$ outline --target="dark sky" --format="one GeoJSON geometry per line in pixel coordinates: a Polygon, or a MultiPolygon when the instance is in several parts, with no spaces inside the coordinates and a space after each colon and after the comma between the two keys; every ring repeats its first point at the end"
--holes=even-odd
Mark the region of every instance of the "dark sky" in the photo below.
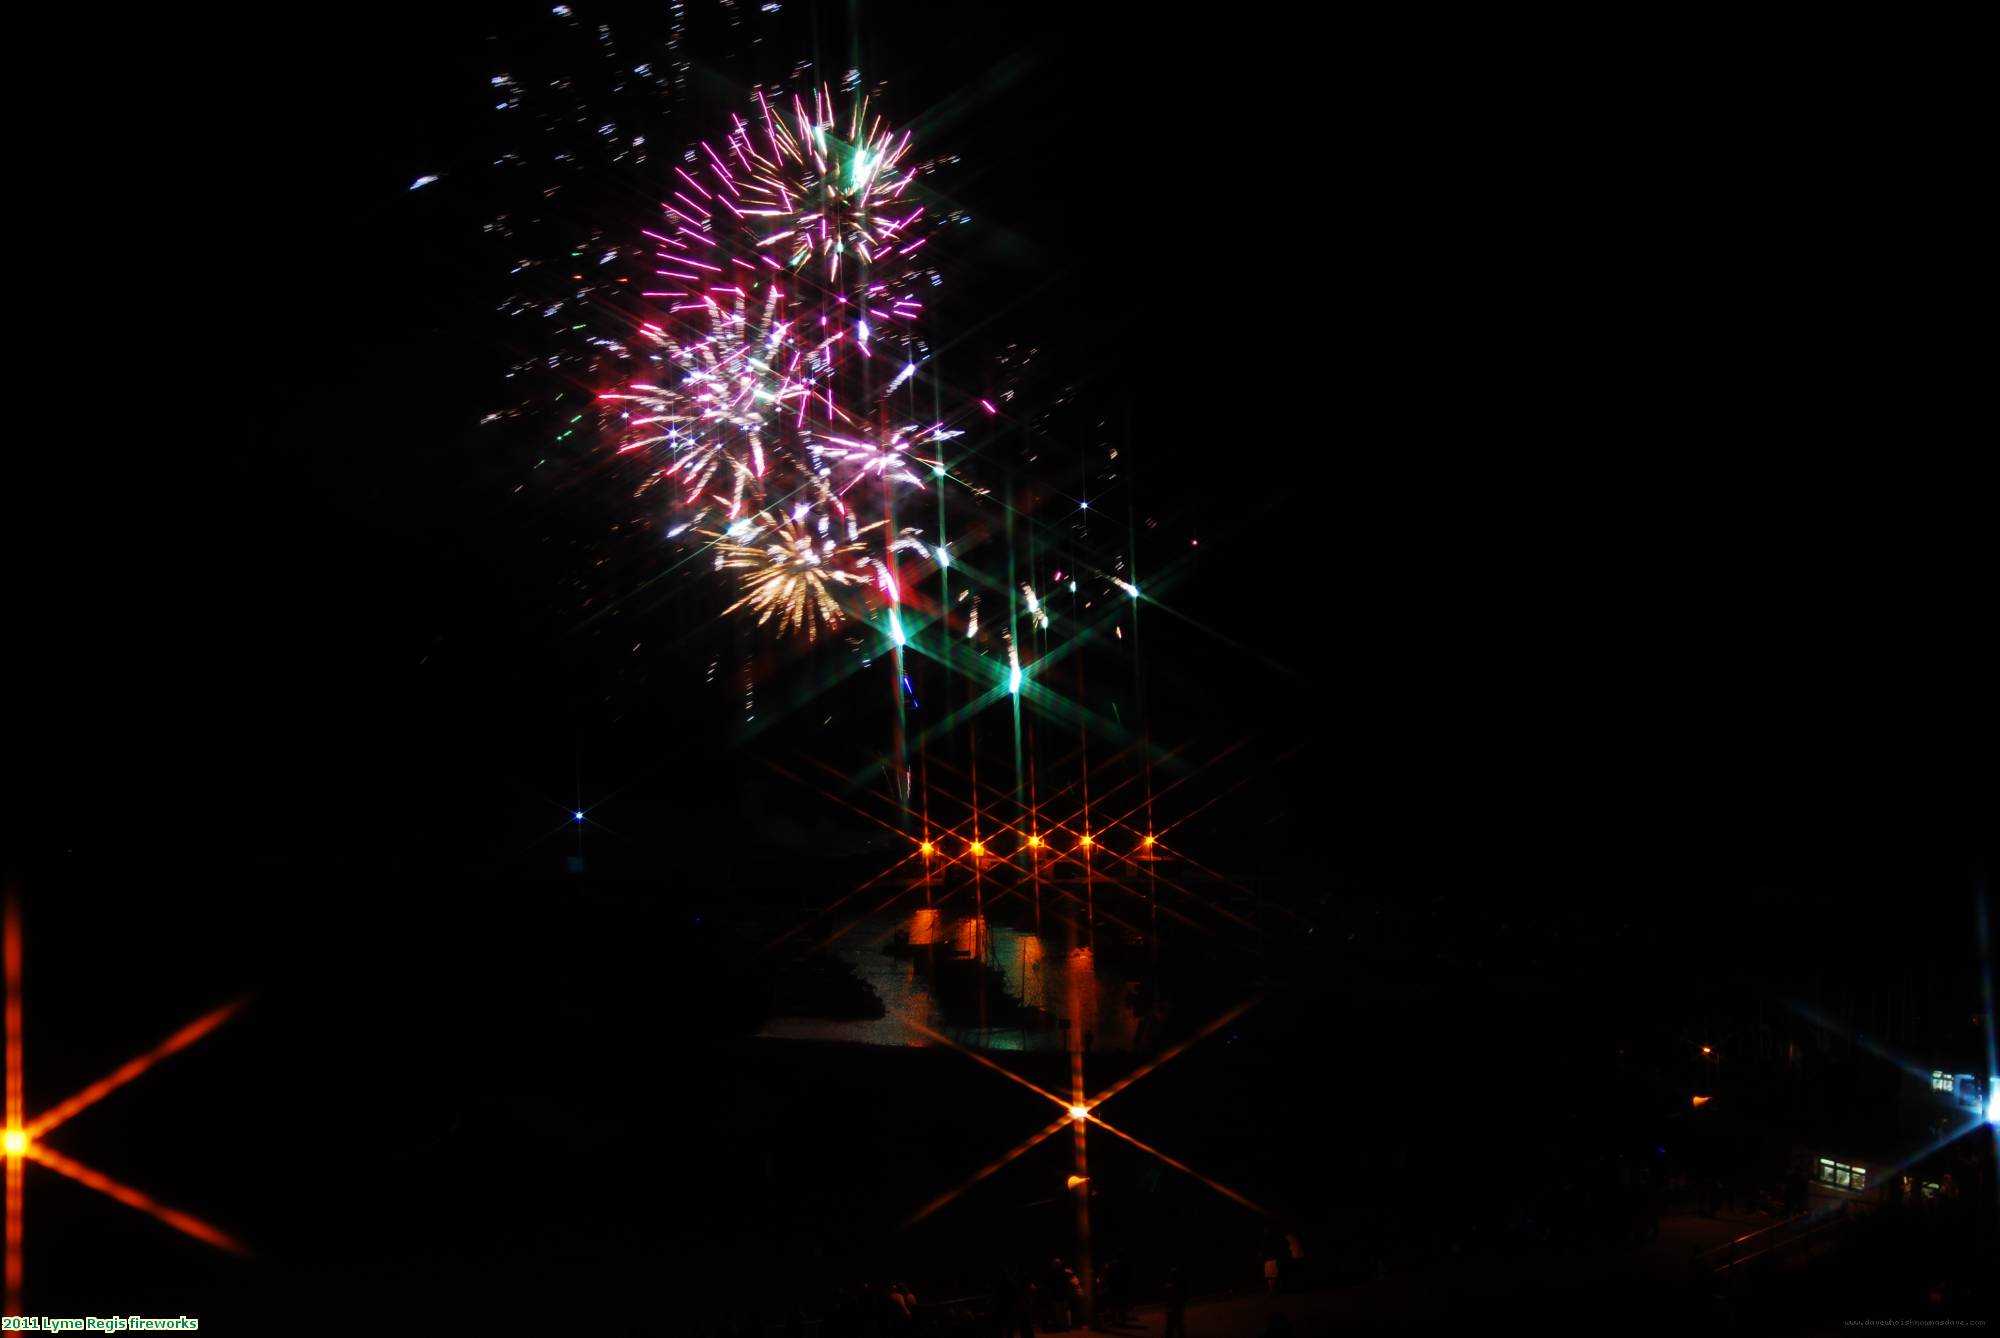
{"type": "MultiPolygon", "coordinates": [[[[1171,601],[1205,629],[1159,620],[1155,709],[1185,738],[1255,737],[1268,768],[1216,845],[1312,885],[1587,908],[1623,897],[1683,946],[1716,922],[1761,944],[1834,916],[1921,952],[1963,950],[1971,880],[1992,870],[1991,509],[1961,405],[1972,348],[1938,307],[1954,286],[1944,176],[1781,33],[1549,33],[1149,7],[1077,17],[1075,6],[808,6],[785,6],[832,53],[858,21],[868,68],[960,154],[975,234],[959,301],[1045,351],[1036,388],[1073,380],[1128,433],[1142,513],[1203,541],[1171,601]]],[[[545,865],[517,857],[520,828],[579,781],[579,748],[605,789],[645,778],[667,796],[727,792],[749,768],[700,698],[681,707],[673,652],[642,682],[560,616],[575,561],[545,556],[596,523],[572,493],[521,519],[504,508],[514,477],[472,430],[512,352],[487,313],[483,257],[448,205],[411,199],[409,181],[486,149],[487,37],[527,50],[541,6],[411,16],[392,8],[156,16],[108,53],[67,26],[23,37],[69,71],[43,102],[46,172],[22,209],[59,337],[16,317],[53,369],[18,393],[38,419],[17,445],[14,663],[7,871],[27,889],[64,887],[70,911],[42,913],[51,976],[89,970],[91,926],[120,925],[104,990],[71,989],[75,1016],[179,1016],[214,994],[145,988],[146,944],[167,944],[227,984],[281,989],[290,950],[326,935],[300,977],[326,989],[276,1009],[312,1045],[342,1046],[341,1097],[421,1078],[434,1116],[456,1100],[425,1047],[506,990],[504,963],[438,987],[418,1021],[359,1008],[390,1045],[379,1082],[332,986],[410,974],[467,897],[545,865]],[[659,739],[686,754],[659,781],[659,739]]],[[[250,1101],[247,1138],[276,1171],[301,1165],[271,1126],[285,1114],[336,1139],[346,1119],[298,1068],[250,1101]]],[[[741,84],[742,69],[698,58],[689,105],[741,84]]]]}
{"type": "MultiPolygon", "coordinates": [[[[831,12],[798,5],[772,35],[837,52],[852,20],[871,68],[963,158],[963,196],[988,235],[955,280],[994,334],[1042,345],[1045,383],[1085,381],[1094,406],[1127,418],[1143,513],[1210,539],[1173,602],[1217,634],[1160,656],[1200,729],[1312,730],[1332,751],[1300,777],[1397,819],[1497,825],[1565,806],[1672,845],[1709,830],[1764,832],[1789,855],[1855,836],[1857,815],[1897,812],[1948,851],[1976,810],[1969,788],[1991,721],[1973,650],[1988,567],[1964,433],[1943,407],[1965,357],[1908,304],[1936,281],[1923,250],[1889,242],[1897,171],[1864,123],[1795,111],[1810,89],[1721,61],[1697,88],[1670,77],[1671,61],[1609,36],[1601,65],[1490,54],[1543,48],[1535,35],[1191,13],[1187,17],[916,7],[831,12]],[[1214,440],[1244,441],[1216,477],[1214,440]]],[[[500,732],[562,744],[590,712],[603,669],[545,614],[562,576],[531,551],[578,515],[495,520],[508,477],[466,429],[510,351],[483,316],[482,259],[444,211],[412,209],[408,181],[490,147],[482,110],[491,49],[529,49],[539,5],[485,15],[326,13],[309,22],[215,15],[106,65],[71,123],[109,140],[49,205],[91,278],[60,301],[94,336],[64,363],[47,496],[67,519],[35,548],[60,706],[58,824],[145,785],[167,828],[227,808],[244,834],[371,830],[386,816],[441,797],[466,744],[500,732]],[[468,641],[441,692],[409,672],[442,632],[468,641]],[[92,398],[116,381],[127,406],[106,438],[92,398]]],[[[695,106],[749,67],[697,59],[695,106]]],[[[644,10],[611,15],[629,32],[661,22],[644,10]]]]}
{"type": "MultiPolygon", "coordinates": [[[[1967,356],[1920,300],[1945,286],[1940,248],[1914,244],[1926,169],[1794,62],[1783,77],[1686,34],[1638,42],[1605,35],[1601,62],[1560,60],[1536,33],[1190,15],[791,6],[768,41],[836,53],[857,30],[871,76],[959,154],[976,243],[952,280],[981,340],[1043,347],[1028,395],[1068,383],[1129,442],[1141,515],[1205,544],[1171,591],[1176,616],[1156,619],[1154,710],[1177,736],[1304,741],[1259,802],[1293,815],[1284,846],[1304,850],[1318,814],[1347,815],[1350,864],[1392,870],[1415,849],[1466,870],[1663,860],[1717,878],[1812,880],[1917,857],[1955,888],[1982,858],[1993,716],[1976,649],[1991,558],[1968,433],[1949,408],[1967,356]],[[1680,80],[1674,50],[1705,61],[1700,82],[1680,80]]],[[[225,842],[241,861],[375,869],[476,863],[517,818],[487,802],[496,771],[547,799],[578,783],[579,738],[610,785],[655,766],[654,732],[693,739],[684,773],[704,778],[732,749],[670,655],[640,680],[563,612],[602,518],[586,492],[507,511],[519,463],[470,430],[518,349],[490,317],[487,259],[448,197],[412,197],[416,174],[470,181],[495,142],[485,84],[497,49],[531,60],[548,14],[525,5],[472,15],[326,12],[308,22],[205,12],[81,71],[57,124],[93,147],[61,151],[42,205],[72,274],[50,303],[75,326],[39,406],[51,415],[31,452],[25,625],[43,676],[23,701],[37,764],[18,768],[20,828],[39,858],[86,840],[120,855],[225,842]]],[[[766,54],[697,30],[689,108],[741,85],[766,54]]],[[[660,12],[608,10],[622,32],[659,33],[660,12]]],[[[686,609],[658,599],[638,614],[685,628],[686,609]]]]}

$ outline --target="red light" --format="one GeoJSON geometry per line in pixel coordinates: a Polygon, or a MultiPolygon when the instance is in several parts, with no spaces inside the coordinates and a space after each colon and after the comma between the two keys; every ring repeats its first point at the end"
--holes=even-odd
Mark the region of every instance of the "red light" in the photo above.
{"type": "Polygon", "coordinates": [[[10,895],[0,902],[0,965],[4,965],[6,1112],[0,1127],[0,1151],[4,1151],[6,1188],[3,1290],[0,1305],[8,1316],[19,1316],[23,1258],[24,1168],[29,1160],[149,1214],[170,1227],[225,1250],[244,1254],[243,1245],[200,1220],[171,1208],[54,1150],[43,1139],[60,1125],[150,1069],[155,1063],[193,1044],[235,1013],[243,1001],[225,1004],[184,1027],[154,1047],[32,1119],[25,1117],[21,1035],[22,952],[18,903],[10,895]]]}

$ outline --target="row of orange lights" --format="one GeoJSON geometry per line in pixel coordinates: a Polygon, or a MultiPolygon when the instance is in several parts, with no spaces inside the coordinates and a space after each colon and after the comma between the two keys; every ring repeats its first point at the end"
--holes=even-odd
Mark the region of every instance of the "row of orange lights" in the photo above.
{"type": "MultiPolygon", "coordinates": [[[[989,853],[986,842],[974,839],[966,844],[967,854],[977,857],[983,857],[989,853]]],[[[1025,849],[1047,849],[1049,845],[1037,834],[1031,834],[1026,838],[1025,849]]],[[[1077,849],[1088,850],[1094,848],[1095,844],[1093,837],[1086,832],[1078,838],[1077,849]]],[[[926,857],[937,853],[936,843],[927,840],[919,843],[919,853],[926,857]]],[[[1155,836],[1148,834],[1142,838],[1142,848],[1151,848],[1155,843],[1155,836]]]]}

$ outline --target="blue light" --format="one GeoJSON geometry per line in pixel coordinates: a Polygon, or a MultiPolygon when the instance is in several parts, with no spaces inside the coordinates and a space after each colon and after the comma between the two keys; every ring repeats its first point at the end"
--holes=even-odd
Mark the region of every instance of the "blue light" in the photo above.
{"type": "Polygon", "coordinates": [[[1011,669],[1008,691],[1012,694],[1018,695],[1023,679],[1023,673],[1019,665],[1011,669]]]}
{"type": "Polygon", "coordinates": [[[1992,1126],[2000,1127],[2000,1076],[1989,1079],[1990,1094],[1987,1109],[1987,1120],[1992,1126]]]}
{"type": "Polygon", "coordinates": [[[575,821],[580,822],[584,821],[585,816],[581,809],[573,812],[573,817],[575,821]]]}

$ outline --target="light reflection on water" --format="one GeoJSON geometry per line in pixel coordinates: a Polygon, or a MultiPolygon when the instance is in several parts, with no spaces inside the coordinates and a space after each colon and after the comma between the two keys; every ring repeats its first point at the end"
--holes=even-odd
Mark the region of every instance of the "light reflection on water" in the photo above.
{"type": "Polygon", "coordinates": [[[1059,1051],[1065,1048],[1065,1031],[1089,1034],[1089,1048],[1102,1051],[1131,1050],[1141,1022],[1133,996],[1136,978],[1074,939],[1074,925],[1059,924],[1046,936],[972,915],[955,915],[928,907],[863,919],[832,949],[881,998],[885,1016],[857,1021],[777,1016],[759,1034],[769,1037],[917,1047],[934,1043],[911,1025],[919,1024],[969,1047],[1000,1051],[1059,1051]]]}

